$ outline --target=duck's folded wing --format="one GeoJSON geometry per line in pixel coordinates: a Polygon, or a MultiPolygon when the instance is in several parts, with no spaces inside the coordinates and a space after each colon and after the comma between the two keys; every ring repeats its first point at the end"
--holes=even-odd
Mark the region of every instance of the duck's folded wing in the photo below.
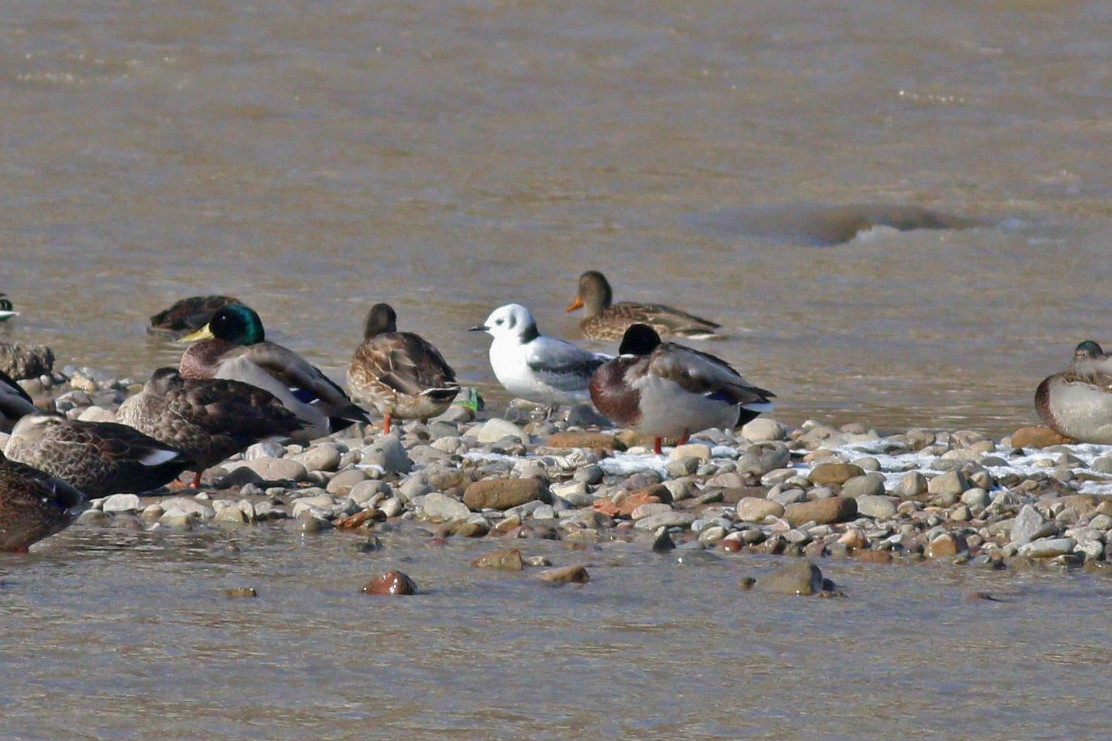
{"type": "Polygon", "coordinates": [[[776,394],[751,384],[726,362],[714,356],[680,345],[668,344],[665,352],[658,352],[653,358],[650,367],[651,373],[671,380],[686,390],[695,393],[720,396],[738,404],[765,404],[776,394]]]}

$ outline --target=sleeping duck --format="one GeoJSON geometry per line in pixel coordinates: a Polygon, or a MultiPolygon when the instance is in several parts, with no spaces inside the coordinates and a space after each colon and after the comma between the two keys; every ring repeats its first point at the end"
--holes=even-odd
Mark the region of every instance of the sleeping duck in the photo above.
{"type": "Polygon", "coordinates": [[[9,460],[0,452],[0,551],[26,552],[30,545],[63,529],[74,520],[86,498],[83,493],[66,482],[25,464],[9,460]]]}
{"type": "Polygon", "coordinates": [[[1096,341],[1086,340],[1076,346],[1072,364],[1066,369],[1043,380],[1036,389],[1035,404],[1037,412],[1047,426],[1064,436],[1083,442],[1101,444],[1112,444],[1112,357],[1108,356],[1096,341]]]}
{"type": "Polygon", "coordinates": [[[774,394],[749,383],[726,362],[714,356],[675,343],[663,343],[653,328],[643,324],[634,324],[626,331],[619,349],[619,356],[598,368],[590,380],[591,399],[602,414],[617,423],[654,437],[654,452],[660,455],[662,438],[678,439],[681,444],[687,441],[691,433],[710,428],[732,429],[771,409],[774,394]]]}
{"type": "Polygon", "coordinates": [[[291,437],[304,423],[269,392],[249,384],[229,379],[185,379],[175,368],[161,368],[154,373],[141,392],[125,400],[117,412],[120,421],[163,443],[183,451],[195,462],[193,486],[199,486],[202,471],[243,450],[255,442],[291,437]]]}

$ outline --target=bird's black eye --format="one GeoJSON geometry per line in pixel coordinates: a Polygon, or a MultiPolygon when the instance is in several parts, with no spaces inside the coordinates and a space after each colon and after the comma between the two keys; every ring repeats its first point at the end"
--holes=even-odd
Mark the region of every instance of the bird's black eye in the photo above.
{"type": "Polygon", "coordinates": [[[504,321],[505,320],[499,319],[494,322],[498,325],[502,325],[504,321]]]}

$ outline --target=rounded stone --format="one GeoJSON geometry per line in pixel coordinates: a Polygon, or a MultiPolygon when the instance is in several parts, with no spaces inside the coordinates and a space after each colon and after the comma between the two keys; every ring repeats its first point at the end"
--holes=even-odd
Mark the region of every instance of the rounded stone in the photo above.
{"type": "Polygon", "coordinates": [[[822,463],[814,467],[808,476],[809,481],[817,485],[843,484],[852,478],[864,475],[865,471],[857,465],[846,463],[822,463]]]}
{"type": "Polygon", "coordinates": [[[385,595],[414,595],[417,591],[416,583],[407,575],[401,571],[391,570],[371,580],[363,586],[362,590],[365,594],[378,596],[385,595]]]}
{"type": "Polygon", "coordinates": [[[855,498],[866,496],[883,496],[885,492],[885,480],[882,474],[871,472],[850,479],[843,484],[841,494],[846,497],[855,498]]]}

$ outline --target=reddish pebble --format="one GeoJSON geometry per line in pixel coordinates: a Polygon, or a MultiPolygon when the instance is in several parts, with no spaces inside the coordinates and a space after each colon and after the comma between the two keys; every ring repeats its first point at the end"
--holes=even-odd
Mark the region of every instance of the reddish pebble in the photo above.
{"type": "Polygon", "coordinates": [[[391,570],[371,580],[362,588],[363,592],[369,595],[411,595],[416,593],[417,589],[415,582],[407,575],[399,571],[391,570]]]}
{"type": "Polygon", "coordinates": [[[723,539],[719,545],[720,549],[729,552],[736,552],[741,550],[742,546],[740,541],[733,539],[723,539]]]}

